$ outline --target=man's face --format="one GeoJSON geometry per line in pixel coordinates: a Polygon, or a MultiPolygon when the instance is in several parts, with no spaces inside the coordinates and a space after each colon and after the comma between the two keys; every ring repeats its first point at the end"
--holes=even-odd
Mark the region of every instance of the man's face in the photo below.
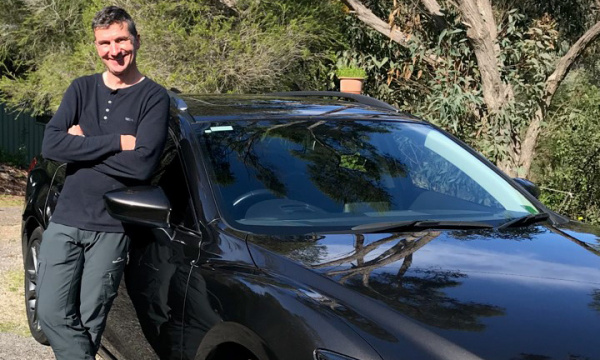
{"type": "Polygon", "coordinates": [[[139,46],[139,35],[137,39],[131,35],[125,22],[120,23],[114,23],[106,28],[96,28],[94,32],[95,38],[95,44],[98,54],[109,72],[114,75],[119,77],[125,75],[131,70],[135,68],[135,56],[139,46]]]}

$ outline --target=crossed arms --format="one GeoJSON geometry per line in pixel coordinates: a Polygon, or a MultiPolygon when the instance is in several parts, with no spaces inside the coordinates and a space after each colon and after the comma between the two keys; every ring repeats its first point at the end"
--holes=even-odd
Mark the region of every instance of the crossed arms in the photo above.
{"type": "Polygon", "coordinates": [[[157,91],[151,94],[144,105],[143,115],[138,125],[136,135],[124,135],[116,133],[111,134],[93,135],[85,134],[78,121],[78,116],[82,101],[81,90],[75,81],[68,89],[58,110],[46,127],[42,148],[43,157],[62,162],[79,164],[111,176],[145,180],[149,178],[157,165],[166,140],[168,117],[169,100],[166,91],[157,91]]]}
{"type": "MultiPolygon", "coordinates": [[[[136,149],[135,148],[135,136],[131,135],[120,135],[120,146],[122,151],[127,151],[136,149]]],[[[68,134],[72,135],[81,136],[85,136],[84,132],[83,131],[79,125],[73,125],[67,130],[68,134]]]]}

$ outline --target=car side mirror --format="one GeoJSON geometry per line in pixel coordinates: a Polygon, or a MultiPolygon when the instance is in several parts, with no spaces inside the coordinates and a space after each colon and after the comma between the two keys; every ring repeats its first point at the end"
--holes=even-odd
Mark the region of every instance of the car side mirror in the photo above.
{"type": "Polygon", "coordinates": [[[127,223],[152,227],[165,228],[169,228],[169,223],[171,211],[170,203],[162,188],[155,186],[138,186],[119,189],[107,192],[104,196],[106,208],[109,214],[114,218],[127,223]]]}
{"type": "Polygon", "coordinates": [[[513,178],[514,181],[521,186],[528,192],[536,198],[536,199],[540,197],[541,192],[538,186],[534,183],[526,179],[522,178],[513,178]]]}

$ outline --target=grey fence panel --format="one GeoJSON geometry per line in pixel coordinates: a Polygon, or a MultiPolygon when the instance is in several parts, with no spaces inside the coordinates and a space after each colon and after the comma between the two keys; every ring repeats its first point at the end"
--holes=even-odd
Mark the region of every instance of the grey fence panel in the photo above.
{"type": "Polygon", "coordinates": [[[44,129],[44,124],[37,122],[36,118],[24,113],[18,113],[6,108],[3,104],[0,104],[0,148],[3,153],[7,153],[13,155],[18,158],[23,165],[27,165],[32,158],[41,152],[41,147],[44,129]]]}

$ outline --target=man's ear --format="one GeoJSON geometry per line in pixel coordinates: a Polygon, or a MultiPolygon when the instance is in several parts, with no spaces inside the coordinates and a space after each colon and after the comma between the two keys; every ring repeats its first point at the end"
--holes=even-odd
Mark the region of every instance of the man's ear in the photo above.
{"type": "Polygon", "coordinates": [[[141,39],[139,34],[138,33],[135,37],[135,39],[134,46],[136,50],[139,49],[141,43],[140,39],[141,39]]]}

